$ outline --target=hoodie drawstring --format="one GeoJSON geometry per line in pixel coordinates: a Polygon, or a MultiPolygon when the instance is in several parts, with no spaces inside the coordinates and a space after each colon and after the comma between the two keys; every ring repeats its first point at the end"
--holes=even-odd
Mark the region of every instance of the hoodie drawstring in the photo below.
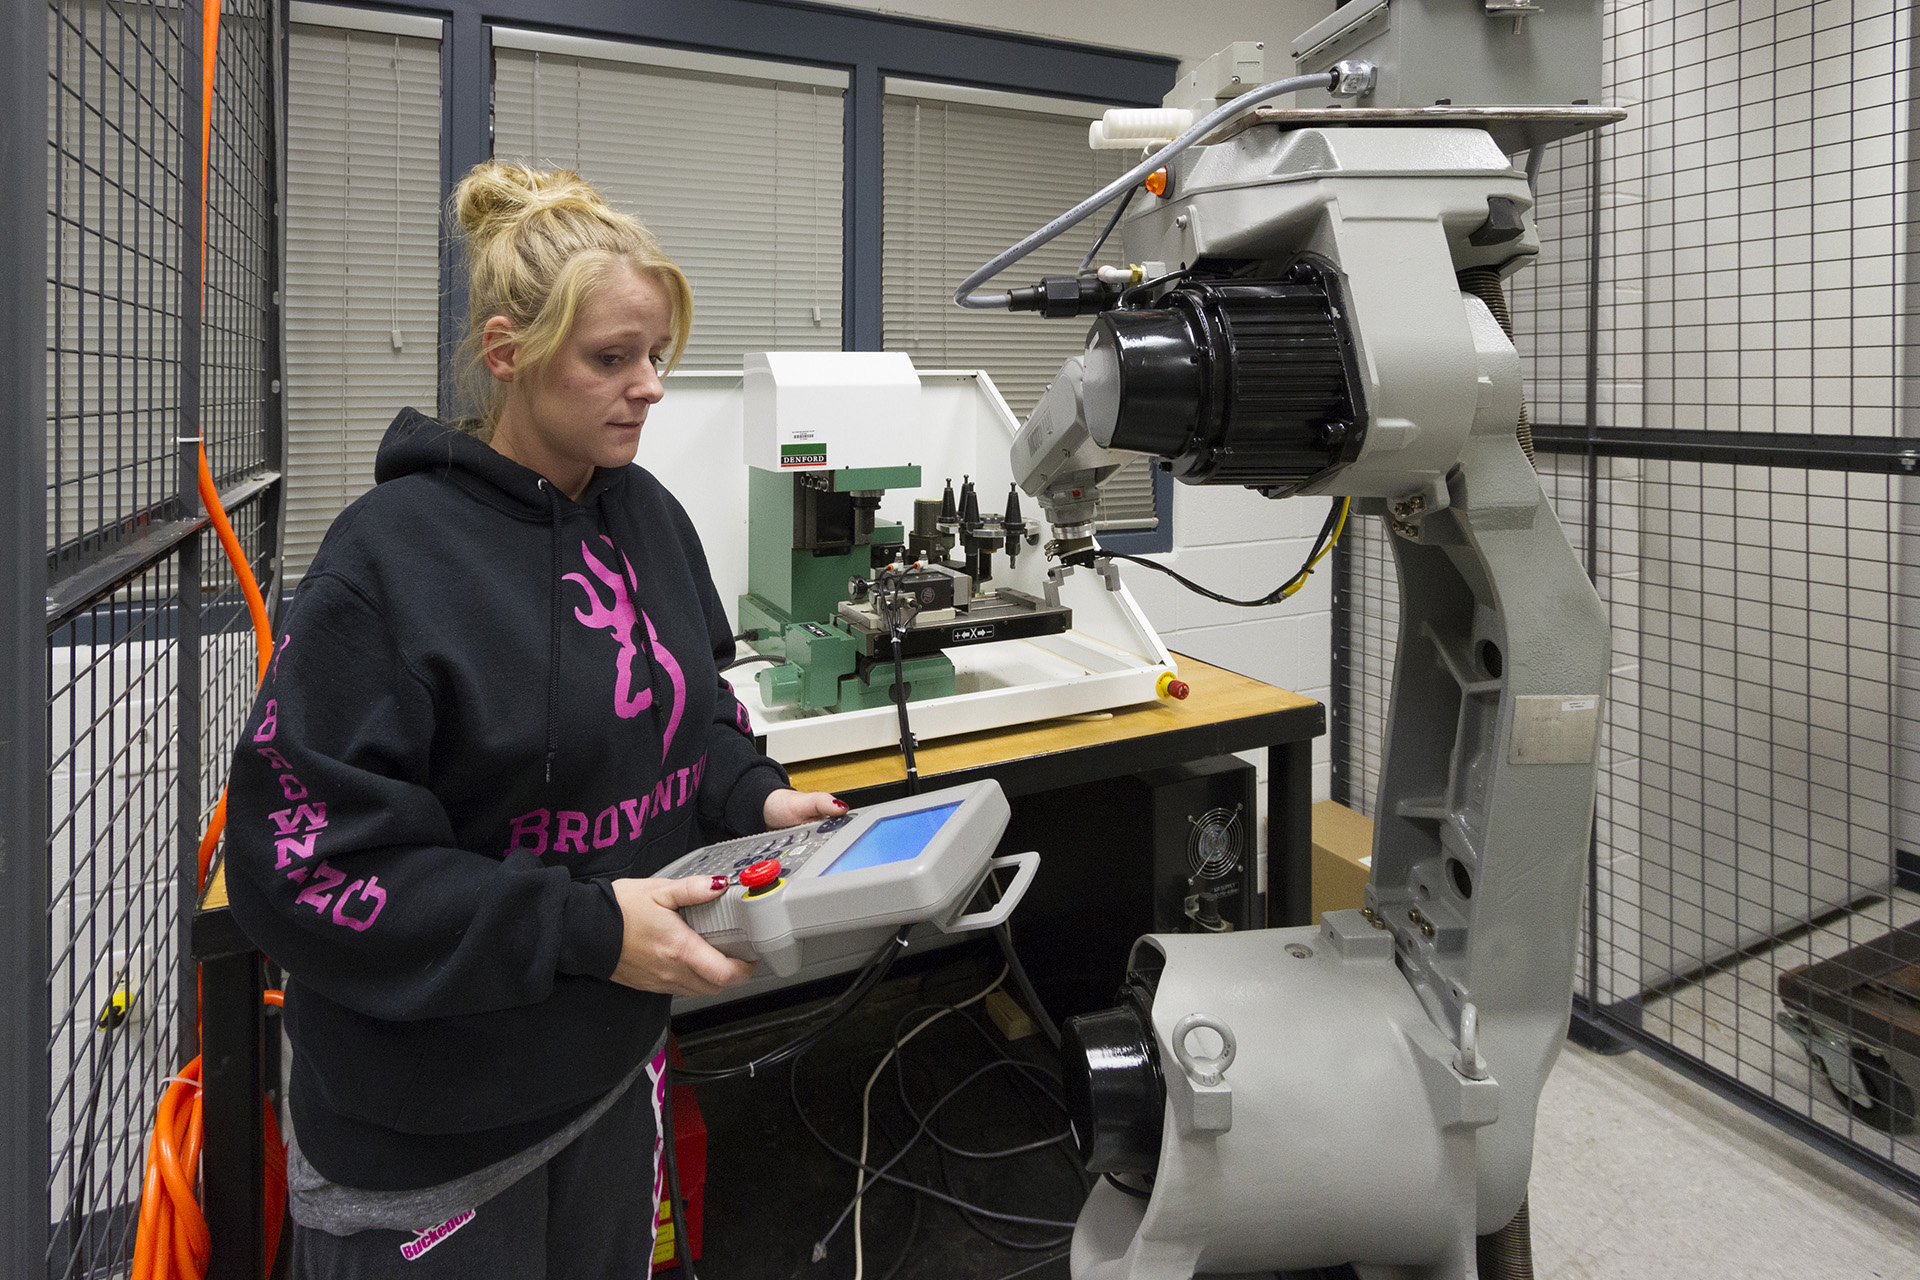
{"type": "Polygon", "coordinates": [[[558,658],[561,638],[561,609],[560,586],[562,574],[561,519],[558,496],[551,484],[543,478],[537,483],[548,495],[549,503],[552,570],[550,577],[550,621],[548,693],[546,703],[546,736],[545,783],[551,787],[554,761],[557,751],[557,704],[559,680],[558,658]]]}

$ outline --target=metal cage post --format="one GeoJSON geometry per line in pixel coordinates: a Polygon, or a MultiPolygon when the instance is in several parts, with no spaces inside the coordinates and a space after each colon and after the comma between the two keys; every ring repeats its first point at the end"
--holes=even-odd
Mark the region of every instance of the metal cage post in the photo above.
{"type": "Polygon", "coordinates": [[[8,1135],[0,1161],[0,1274],[25,1277],[39,1274],[46,1266],[51,1156],[44,1135],[50,1108],[51,1073],[46,1040],[52,1007],[45,979],[49,962],[48,770],[46,637],[42,621],[46,595],[45,419],[47,203],[26,194],[44,189],[47,161],[48,11],[44,0],[8,0],[4,10],[9,38],[0,42],[0,168],[16,198],[0,202],[0,353],[10,373],[0,379],[0,580],[0,957],[0,1124],[8,1135]]]}
{"type": "MultiPolygon", "coordinates": [[[[175,629],[178,767],[176,778],[177,862],[175,880],[180,913],[175,925],[179,963],[175,1011],[178,1061],[184,1064],[198,1052],[198,982],[191,954],[191,913],[198,896],[197,867],[201,805],[202,617],[202,538],[185,538],[178,551],[178,587],[175,629]]],[[[200,216],[205,196],[199,128],[201,69],[199,41],[186,41],[184,113],[193,126],[183,131],[182,208],[187,211],[188,234],[182,236],[180,286],[180,395],[176,413],[179,467],[177,503],[181,518],[195,519],[204,514],[198,491],[198,455],[203,433],[200,395],[205,230],[197,237],[192,228],[205,225],[200,216]]],[[[198,26],[198,5],[190,11],[198,26]]]]}
{"type": "MultiPolygon", "coordinates": [[[[285,477],[287,452],[286,339],[286,217],[287,177],[286,160],[289,0],[268,0],[271,65],[271,151],[272,186],[267,243],[271,257],[268,269],[267,362],[262,371],[262,394],[265,412],[264,464],[268,470],[285,477]]],[[[285,479],[262,497],[261,533],[268,577],[260,583],[270,617],[278,624],[287,509],[285,479]]]]}

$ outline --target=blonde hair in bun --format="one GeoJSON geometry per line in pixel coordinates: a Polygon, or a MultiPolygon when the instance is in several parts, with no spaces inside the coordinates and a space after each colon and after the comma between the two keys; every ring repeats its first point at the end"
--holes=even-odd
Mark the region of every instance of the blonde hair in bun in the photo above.
{"type": "Polygon", "coordinates": [[[592,185],[570,170],[541,171],[522,164],[489,161],[475,166],[460,180],[450,199],[450,212],[465,250],[469,280],[468,317],[457,357],[459,382],[469,405],[478,406],[479,418],[463,424],[483,438],[491,436],[505,388],[488,373],[483,359],[490,346],[510,341],[517,346],[519,367],[538,368],[559,352],[581,308],[616,262],[663,287],[672,305],[672,346],[665,366],[671,370],[685,352],[692,319],[692,290],[682,270],[664,253],[655,237],[633,216],[613,210],[592,185]],[[515,335],[488,339],[485,326],[494,315],[506,317],[515,335]]]}

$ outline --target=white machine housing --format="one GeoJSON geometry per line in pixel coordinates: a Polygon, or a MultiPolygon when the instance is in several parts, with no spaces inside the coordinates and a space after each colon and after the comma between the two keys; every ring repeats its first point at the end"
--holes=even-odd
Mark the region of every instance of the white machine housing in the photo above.
{"type": "Polygon", "coordinates": [[[919,442],[913,426],[920,421],[921,382],[908,355],[894,352],[749,352],[743,358],[745,462],[770,472],[904,466],[915,462],[914,449],[919,442]]]}

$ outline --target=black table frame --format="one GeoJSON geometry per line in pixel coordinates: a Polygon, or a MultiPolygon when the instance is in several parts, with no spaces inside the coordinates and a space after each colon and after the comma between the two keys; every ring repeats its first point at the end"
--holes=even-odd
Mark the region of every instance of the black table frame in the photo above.
{"type": "Polygon", "coordinates": [[[266,986],[266,961],[239,929],[227,908],[197,911],[192,926],[192,951],[200,966],[203,1134],[202,1203],[213,1245],[206,1280],[258,1280],[267,1273],[263,1097],[271,1084],[277,1091],[279,1034],[276,1023],[270,1033],[263,997],[266,986]]]}

